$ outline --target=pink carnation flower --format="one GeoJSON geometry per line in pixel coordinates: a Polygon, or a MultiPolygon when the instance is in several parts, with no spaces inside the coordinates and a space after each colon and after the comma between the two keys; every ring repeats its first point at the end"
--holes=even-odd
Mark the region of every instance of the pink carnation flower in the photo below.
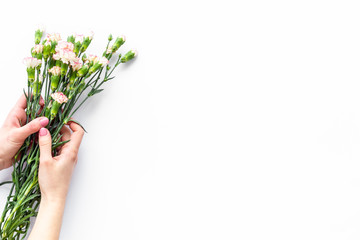
{"type": "Polygon", "coordinates": [[[48,72],[55,76],[59,76],[61,72],[61,67],[57,66],[56,66],[52,67],[52,68],[48,70],[48,72]]]}
{"type": "Polygon", "coordinates": [[[23,62],[27,67],[28,68],[35,68],[39,66],[40,64],[41,66],[42,61],[36,58],[31,57],[28,57],[24,58],[23,62]]]}
{"type": "Polygon", "coordinates": [[[81,58],[77,58],[77,57],[70,62],[72,63],[70,63],[74,71],[78,71],[81,67],[82,68],[83,65],[80,59],[81,58]]]}
{"type": "Polygon", "coordinates": [[[76,59],[76,55],[73,51],[66,49],[62,49],[64,50],[61,50],[55,54],[53,55],[53,59],[57,60],[61,60],[64,63],[68,64],[75,59],[76,59]]]}
{"type": "Polygon", "coordinates": [[[90,62],[97,62],[99,58],[98,56],[91,54],[90,53],[87,57],[87,61],[90,62]]]}
{"type": "Polygon", "coordinates": [[[51,42],[57,42],[61,41],[61,37],[59,33],[54,33],[52,34],[47,34],[46,39],[46,41],[51,42]]]}
{"type": "Polygon", "coordinates": [[[105,57],[101,57],[98,61],[98,63],[102,65],[103,66],[107,65],[109,62],[109,60],[105,57]]]}
{"type": "Polygon", "coordinates": [[[75,34],[75,42],[78,42],[83,43],[84,39],[84,35],[80,34],[75,34]]]}
{"type": "Polygon", "coordinates": [[[72,51],[74,50],[74,46],[73,43],[65,41],[60,41],[59,43],[58,41],[57,47],[56,45],[55,51],[58,52],[62,50],[68,50],[72,51]]]}
{"type": "Polygon", "coordinates": [[[39,44],[35,45],[32,51],[32,53],[34,53],[38,54],[43,52],[43,50],[44,46],[42,44],[39,44]]]}
{"type": "Polygon", "coordinates": [[[68,99],[62,92],[56,92],[52,94],[51,93],[51,97],[57,102],[61,104],[64,103],[65,103],[69,100],[68,99]]]}

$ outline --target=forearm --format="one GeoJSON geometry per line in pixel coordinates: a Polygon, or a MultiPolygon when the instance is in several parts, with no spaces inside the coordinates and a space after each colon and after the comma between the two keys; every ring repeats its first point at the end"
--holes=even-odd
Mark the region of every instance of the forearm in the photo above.
{"type": "Polygon", "coordinates": [[[60,232],[65,203],[65,201],[57,201],[41,200],[40,206],[37,218],[33,229],[30,235],[29,240],[58,240],[60,232]]]}

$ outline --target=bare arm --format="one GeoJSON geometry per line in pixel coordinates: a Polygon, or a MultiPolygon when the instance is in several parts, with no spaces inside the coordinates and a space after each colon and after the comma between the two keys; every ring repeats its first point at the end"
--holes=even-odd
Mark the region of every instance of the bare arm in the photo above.
{"type": "Polygon", "coordinates": [[[44,128],[40,129],[39,136],[40,155],[39,178],[39,183],[42,196],[38,215],[33,229],[28,240],[55,240],[59,239],[60,232],[65,204],[67,194],[73,170],[77,161],[77,155],[84,132],[80,126],[75,123],[71,122],[70,127],[73,132],[72,134],[68,128],[65,125],[61,133],[63,134],[62,141],[71,140],[60,149],[60,156],[52,157],[51,152],[51,146],[52,146],[50,133],[44,128]]]}

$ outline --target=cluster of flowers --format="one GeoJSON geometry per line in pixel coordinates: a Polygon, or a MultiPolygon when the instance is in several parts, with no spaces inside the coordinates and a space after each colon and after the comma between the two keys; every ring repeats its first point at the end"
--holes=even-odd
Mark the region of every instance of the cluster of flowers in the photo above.
{"type": "MultiPolygon", "coordinates": [[[[133,49],[123,55],[115,53],[125,42],[125,36],[118,37],[114,40],[111,34],[108,38],[108,43],[102,55],[98,56],[85,53],[93,39],[93,33],[86,35],[73,34],[63,41],[60,34],[48,34],[43,38],[44,31],[38,28],[35,32],[35,44],[31,50],[31,57],[26,57],[23,62],[26,66],[27,74],[27,92],[24,90],[27,101],[26,113],[27,117],[25,124],[38,117],[44,116],[50,119],[48,128],[53,140],[53,154],[57,155],[57,148],[67,141],[61,142],[61,129],[88,98],[102,91],[101,85],[114,78],[112,74],[119,64],[128,62],[138,54],[133,49]],[[117,59],[111,67],[109,62],[115,55],[117,59]],[[85,91],[89,90],[85,98],[80,98],[85,91]]],[[[14,165],[12,186],[2,215],[0,219],[0,239],[20,239],[20,235],[26,235],[30,223],[29,218],[36,216],[36,212],[41,196],[37,176],[40,154],[36,135],[34,134],[26,139],[18,154],[19,159],[14,165]]]]}
{"type": "MultiPolygon", "coordinates": [[[[43,60],[48,64],[47,71],[50,75],[51,83],[50,88],[53,94],[59,90],[59,84],[60,80],[68,76],[69,80],[63,94],[67,99],[71,99],[77,91],[82,91],[85,85],[85,80],[98,70],[108,65],[110,59],[113,55],[126,41],[125,36],[118,37],[111,46],[109,41],[112,41],[112,35],[108,36],[109,43],[105,51],[101,57],[91,54],[87,55],[83,54],[87,49],[93,38],[93,32],[87,35],[74,34],[69,36],[65,42],[58,33],[48,34],[41,43],[43,33],[43,29],[38,29],[35,33],[35,45],[31,50],[32,57],[27,57],[23,61],[27,68],[29,86],[33,89],[33,94],[38,95],[40,94],[42,83],[44,77],[40,70],[43,60]],[[35,74],[36,70],[39,70],[39,75],[35,74]]],[[[53,98],[54,101],[51,101],[48,106],[48,110],[45,116],[54,118],[57,113],[60,105],[67,101],[58,101],[58,99],[53,98]]],[[[119,62],[124,63],[134,58],[138,53],[134,50],[129,50],[123,57],[119,56],[119,62]]]]}

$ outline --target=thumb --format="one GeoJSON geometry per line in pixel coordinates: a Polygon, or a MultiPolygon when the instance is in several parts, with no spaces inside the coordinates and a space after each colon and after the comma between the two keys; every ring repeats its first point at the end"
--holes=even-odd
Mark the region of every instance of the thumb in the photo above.
{"type": "Polygon", "coordinates": [[[52,158],[52,141],[51,136],[49,132],[46,128],[41,128],[39,132],[39,138],[40,156],[40,162],[42,162],[52,158]]]}
{"type": "Polygon", "coordinates": [[[39,131],[40,129],[40,128],[44,127],[49,123],[49,119],[45,117],[41,117],[33,120],[27,124],[15,130],[13,136],[14,136],[14,140],[20,142],[24,141],[28,136],[39,131]]]}

